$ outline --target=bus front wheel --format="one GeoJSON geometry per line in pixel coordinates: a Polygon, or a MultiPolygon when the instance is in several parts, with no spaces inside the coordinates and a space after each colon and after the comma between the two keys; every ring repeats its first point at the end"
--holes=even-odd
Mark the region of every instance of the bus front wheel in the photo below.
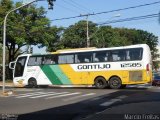
{"type": "Polygon", "coordinates": [[[31,88],[36,88],[37,87],[37,83],[36,79],[32,78],[30,78],[28,82],[28,86],[31,88]]]}
{"type": "Polygon", "coordinates": [[[121,88],[122,84],[121,80],[119,79],[121,78],[116,77],[112,77],[109,81],[109,87],[113,89],[117,89],[121,88]]]}
{"type": "Polygon", "coordinates": [[[96,88],[101,89],[105,89],[103,88],[107,87],[107,83],[105,79],[106,78],[101,77],[97,77],[95,80],[95,84],[96,88]]]}

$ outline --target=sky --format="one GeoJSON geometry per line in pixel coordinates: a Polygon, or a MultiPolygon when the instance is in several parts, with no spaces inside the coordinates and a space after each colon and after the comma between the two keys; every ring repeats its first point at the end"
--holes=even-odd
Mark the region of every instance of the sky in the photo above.
{"type": "MultiPolygon", "coordinates": [[[[37,7],[42,6],[46,9],[47,13],[47,16],[51,21],[51,25],[67,27],[73,24],[74,24],[80,20],[86,20],[86,17],[84,17],[73,19],[66,20],[52,21],[53,20],[55,19],[69,17],[82,15],[90,13],[93,13],[104,12],[119,9],[135,6],[143,4],[146,4],[160,1],[160,0],[56,0],[54,3],[54,7],[53,11],[48,9],[48,4],[47,0],[41,0],[37,2],[36,1],[37,7]]],[[[134,17],[147,15],[152,14],[158,14],[160,11],[160,3],[152,5],[133,9],[131,9],[122,11],[118,11],[109,13],[92,16],[89,16],[88,19],[89,20],[95,23],[99,23],[108,21],[121,19],[134,17]]],[[[139,20],[127,22],[116,23],[108,24],[113,27],[126,28],[132,28],[144,30],[154,34],[155,35],[159,37],[159,46],[160,44],[160,24],[158,21],[158,17],[155,17],[155,18],[139,20]]],[[[41,49],[39,49],[36,47],[34,47],[34,53],[42,52],[43,53],[45,52],[45,48],[41,49]]],[[[21,0],[14,0],[14,2],[23,1],[21,0]]]]}

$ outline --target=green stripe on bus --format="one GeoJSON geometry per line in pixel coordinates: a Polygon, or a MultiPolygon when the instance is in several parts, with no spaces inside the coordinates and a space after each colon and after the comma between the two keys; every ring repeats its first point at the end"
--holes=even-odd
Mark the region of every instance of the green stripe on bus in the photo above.
{"type": "Polygon", "coordinates": [[[69,79],[61,69],[58,65],[54,65],[56,66],[50,66],[53,71],[57,71],[55,73],[58,78],[60,79],[63,84],[72,84],[72,83],[69,79]]]}
{"type": "Polygon", "coordinates": [[[62,83],[59,79],[55,73],[50,67],[49,65],[45,65],[41,66],[41,68],[44,73],[48,78],[51,82],[53,84],[57,85],[61,85],[62,83]]]}

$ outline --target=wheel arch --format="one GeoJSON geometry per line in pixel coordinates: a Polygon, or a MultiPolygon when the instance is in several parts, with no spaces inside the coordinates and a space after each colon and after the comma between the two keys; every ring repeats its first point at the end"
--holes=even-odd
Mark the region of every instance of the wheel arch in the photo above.
{"type": "Polygon", "coordinates": [[[110,77],[108,83],[109,83],[109,87],[113,89],[118,89],[123,88],[122,80],[119,76],[115,75],[114,75],[110,77]],[[115,81],[116,81],[116,82],[115,83],[115,81]]]}
{"type": "Polygon", "coordinates": [[[36,80],[37,81],[35,77],[31,77],[27,80],[29,81],[32,80],[36,80]]]}
{"type": "Polygon", "coordinates": [[[32,88],[37,88],[38,87],[37,80],[33,77],[32,77],[28,79],[28,86],[32,88]]]}
{"type": "Polygon", "coordinates": [[[108,85],[108,83],[105,77],[103,76],[96,76],[94,80],[94,84],[96,88],[101,89],[103,89],[107,87],[108,85]]]}
{"type": "Polygon", "coordinates": [[[105,79],[106,81],[107,82],[108,82],[106,78],[103,76],[96,76],[94,79],[94,83],[96,80],[96,79],[100,77],[105,79]]]}
{"type": "Polygon", "coordinates": [[[121,77],[118,76],[118,75],[114,75],[112,76],[108,79],[108,83],[110,79],[114,77],[116,77],[120,79],[122,83],[122,81],[121,77]]]}

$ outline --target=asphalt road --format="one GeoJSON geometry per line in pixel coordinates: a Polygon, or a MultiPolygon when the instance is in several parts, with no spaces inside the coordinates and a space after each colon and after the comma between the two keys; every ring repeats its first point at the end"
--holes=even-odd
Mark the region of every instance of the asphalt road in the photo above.
{"type": "MultiPolygon", "coordinates": [[[[4,97],[5,96],[0,96],[0,119],[10,118],[14,118],[20,120],[82,120],[80,119],[87,120],[99,120],[112,119],[118,118],[116,119],[128,117],[126,114],[144,114],[153,114],[160,115],[160,87],[144,86],[138,85],[140,86],[130,86],[125,89],[114,90],[112,89],[106,89],[84,88],[56,88],[52,87],[48,88],[37,88],[33,89],[27,88],[7,88],[16,92],[12,95],[4,97]]],[[[160,120],[160,116],[159,117],[160,120]]]]}

